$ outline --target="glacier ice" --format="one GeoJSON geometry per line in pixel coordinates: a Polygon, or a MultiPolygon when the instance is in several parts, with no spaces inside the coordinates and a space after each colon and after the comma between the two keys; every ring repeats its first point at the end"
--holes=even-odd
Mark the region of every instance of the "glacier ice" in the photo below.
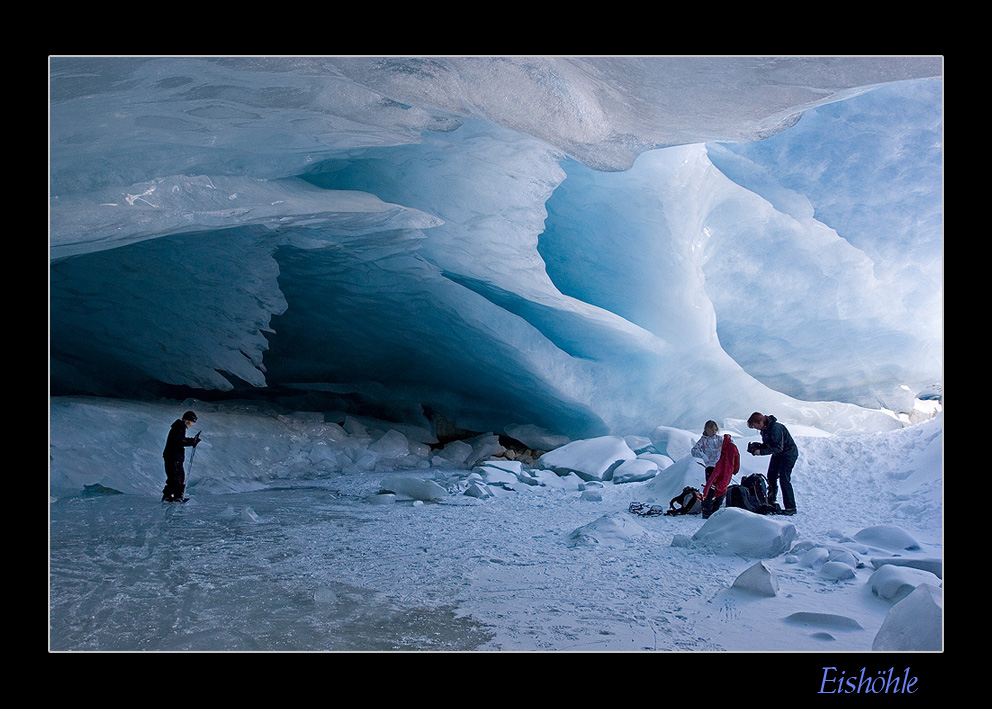
{"type": "Polygon", "coordinates": [[[540,429],[544,438],[634,434],[648,436],[661,424],[695,430],[707,419],[743,418],[754,409],[772,411],[781,419],[840,432],[887,429],[900,424],[879,407],[905,411],[915,392],[941,379],[941,63],[939,58],[443,58],[439,57],[139,58],[54,57],[50,61],[50,378],[52,394],[266,397],[299,408],[337,409],[420,425],[428,409],[473,432],[540,429]]]}

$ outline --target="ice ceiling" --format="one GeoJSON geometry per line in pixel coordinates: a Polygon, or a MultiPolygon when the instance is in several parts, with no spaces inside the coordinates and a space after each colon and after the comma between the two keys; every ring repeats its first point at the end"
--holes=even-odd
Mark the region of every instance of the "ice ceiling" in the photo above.
{"type": "Polygon", "coordinates": [[[494,57],[126,58],[55,57],[50,60],[50,390],[51,394],[267,398],[289,406],[364,413],[402,422],[437,412],[464,429],[499,432],[510,424],[534,424],[572,437],[649,431],[659,424],[698,429],[706,419],[744,418],[755,409],[839,432],[882,429],[895,424],[879,407],[897,410],[942,376],[942,61],[938,58],[548,58],[494,57]]]}

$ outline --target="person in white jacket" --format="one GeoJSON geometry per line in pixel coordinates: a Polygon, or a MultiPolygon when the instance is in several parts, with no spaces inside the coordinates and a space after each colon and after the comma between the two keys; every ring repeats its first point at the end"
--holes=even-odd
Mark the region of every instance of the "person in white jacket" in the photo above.
{"type": "Polygon", "coordinates": [[[722,444],[722,439],[718,436],[719,428],[715,421],[710,420],[705,423],[702,436],[691,449],[691,455],[701,460],[705,469],[704,486],[712,473],[721,454],[722,444]]]}

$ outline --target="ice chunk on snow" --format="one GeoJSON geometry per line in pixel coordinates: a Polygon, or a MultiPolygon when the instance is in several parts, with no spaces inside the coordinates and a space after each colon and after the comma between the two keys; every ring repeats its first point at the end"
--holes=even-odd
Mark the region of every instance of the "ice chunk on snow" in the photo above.
{"type": "Polygon", "coordinates": [[[401,433],[394,430],[389,430],[378,440],[369,446],[369,449],[381,458],[390,459],[394,459],[408,455],[410,451],[408,439],[401,433]]]}
{"type": "Polygon", "coordinates": [[[395,475],[384,478],[381,484],[381,489],[394,493],[397,499],[428,501],[434,501],[441,499],[447,495],[446,491],[439,485],[433,481],[407,476],[395,475]]]}
{"type": "Polygon", "coordinates": [[[540,469],[551,470],[562,476],[572,472],[585,480],[610,480],[614,472],[623,462],[635,459],[636,455],[627,445],[622,436],[612,435],[575,441],[542,455],[535,464],[540,469]]]}
{"type": "Polygon", "coordinates": [[[240,517],[242,521],[255,523],[259,521],[259,517],[255,511],[250,507],[246,507],[241,510],[240,517]]]}
{"type": "Polygon", "coordinates": [[[723,508],[712,515],[692,537],[693,541],[715,549],[721,553],[734,554],[752,558],[770,558],[783,553],[789,549],[797,534],[796,528],[793,524],[757,514],[738,508],[723,508]]]}
{"type": "Polygon", "coordinates": [[[491,487],[481,480],[471,480],[464,493],[467,496],[482,499],[487,499],[493,497],[494,493],[491,487]]]}
{"type": "Polygon", "coordinates": [[[613,474],[613,483],[621,483],[640,482],[648,480],[654,477],[659,471],[659,467],[655,462],[646,459],[636,458],[637,459],[628,460],[617,467],[613,474]]]}
{"type": "Polygon", "coordinates": [[[677,461],[689,455],[695,441],[689,433],[681,429],[664,426],[657,426],[650,436],[653,445],[658,452],[667,456],[673,460],[677,461]]]}
{"type": "Polygon", "coordinates": [[[655,463],[659,470],[664,470],[674,464],[674,462],[669,456],[657,453],[645,452],[647,453],[639,453],[638,458],[651,461],[655,463]]]}
{"type": "Polygon", "coordinates": [[[942,649],[942,622],[943,602],[941,589],[924,582],[889,611],[873,641],[872,651],[926,651],[942,649]]]}
{"type": "Polygon", "coordinates": [[[512,485],[519,482],[517,474],[501,467],[497,466],[484,465],[477,469],[484,483],[489,484],[507,484],[512,485]]]}
{"type": "Polygon", "coordinates": [[[759,561],[739,575],[732,584],[733,588],[761,596],[776,596],[778,589],[778,580],[776,574],[763,563],[759,561]]]}

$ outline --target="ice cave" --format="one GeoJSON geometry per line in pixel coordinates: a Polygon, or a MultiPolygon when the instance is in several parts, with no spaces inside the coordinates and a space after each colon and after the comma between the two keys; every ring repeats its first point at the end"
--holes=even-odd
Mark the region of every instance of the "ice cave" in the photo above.
{"type": "MultiPolygon", "coordinates": [[[[934,56],[54,56],[49,57],[49,649],[66,657],[85,651],[778,651],[940,651],[943,638],[943,58],[934,56]],[[758,434],[745,423],[756,410],[777,416],[797,440],[796,504],[785,517],[726,506],[708,517],[639,515],[706,481],[692,445],[710,419],[744,452],[758,434]],[[184,462],[186,502],[164,499],[163,443],[185,409],[196,410],[203,437],[184,462]]],[[[739,477],[767,472],[767,459],[742,454],[739,477]]],[[[775,687],[810,676],[826,685],[823,666],[775,678],[775,687]]]]}
{"type": "Polygon", "coordinates": [[[695,428],[699,420],[765,409],[829,431],[886,430],[913,408],[914,398],[940,386],[942,374],[942,66],[939,58],[167,57],[53,57],[50,75],[50,395],[264,398],[294,409],[345,410],[404,423],[433,417],[463,431],[499,431],[526,424],[569,439],[611,432],[643,433],[660,423],[695,428]]]}

